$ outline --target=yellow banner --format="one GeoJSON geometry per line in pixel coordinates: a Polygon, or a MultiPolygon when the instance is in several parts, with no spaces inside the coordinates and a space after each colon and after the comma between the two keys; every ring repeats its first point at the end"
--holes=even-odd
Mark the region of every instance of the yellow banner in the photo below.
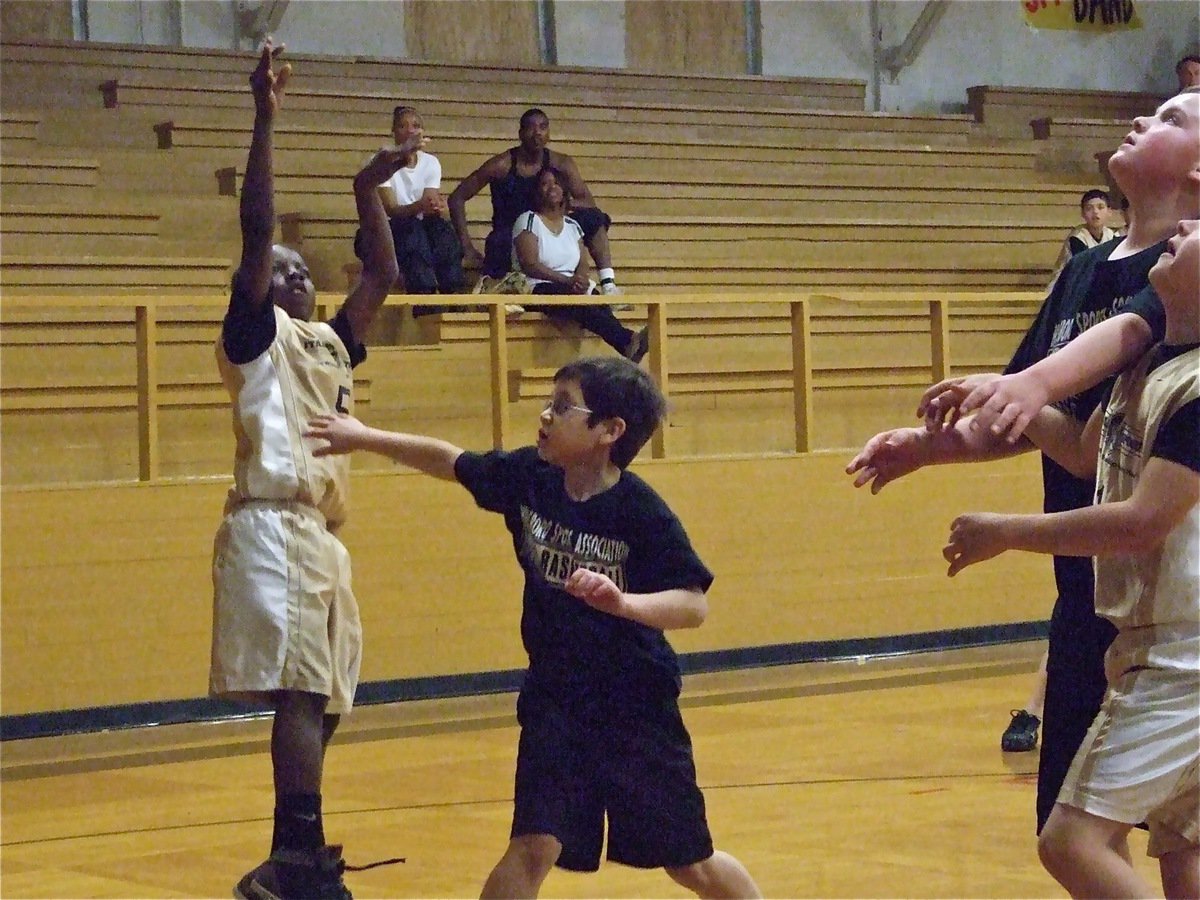
{"type": "Polygon", "coordinates": [[[1143,28],[1142,23],[1138,14],[1138,4],[1133,0],[1021,0],[1026,24],[1034,28],[1099,32],[1109,32],[1143,28]]]}

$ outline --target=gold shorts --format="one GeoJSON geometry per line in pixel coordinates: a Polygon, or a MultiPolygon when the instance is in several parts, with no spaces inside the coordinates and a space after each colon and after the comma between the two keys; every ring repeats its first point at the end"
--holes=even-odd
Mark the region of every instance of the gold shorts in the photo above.
{"type": "Polygon", "coordinates": [[[344,714],[351,709],[360,671],[362,638],[358,607],[351,588],[351,560],[343,544],[327,529],[323,517],[312,507],[284,502],[256,501],[234,507],[225,517],[214,540],[213,573],[214,590],[213,633],[209,694],[260,703],[279,690],[306,692],[328,697],[327,714],[344,714]]]}
{"type": "Polygon", "coordinates": [[[1149,855],[1155,857],[1197,845],[1200,802],[1200,780],[1197,775],[1200,750],[1200,673],[1165,669],[1144,669],[1125,673],[1111,685],[1101,709],[1075,757],[1058,798],[1058,802],[1110,820],[1132,824],[1145,821],[1150,830],[1149,855]]]}

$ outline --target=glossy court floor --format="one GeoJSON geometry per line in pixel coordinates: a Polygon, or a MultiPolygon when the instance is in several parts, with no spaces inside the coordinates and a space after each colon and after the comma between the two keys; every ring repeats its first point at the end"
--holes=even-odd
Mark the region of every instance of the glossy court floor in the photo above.
{"type": "MultiPolygon", "coordinates": [[[[1002,754],[998,743],[1010,709],[1024,702],[1042,645],[1029,643],[934,654],[769,668],[694,676],[685,682],[684,704],[716,843],[741,858],[769,897],[1064,897],[1036,860],[1032,827],[1036,753],[1002,754]]],[[[5,743],[0,786],[0,893],[5,897],[228,897],[239,876],[262,860],[269,842],[272,809],[266,720],[258,719],[5,743]]],[[[353,864],[402,855],[407,863],[346,875],[356,898],[475,896],[507,841],[516,740],[513,694],[367,707],[348,717],[328,755],[325,780],[326,832],[353,864]]],[[[551,873],[543,897],[690,897],[662,873],[606,864],[595,874],[551,873]]],[[[1145,838],[1135,834],[1132,851],[1153,885],[1158,871],[1144,858],[1145,838]]]]}

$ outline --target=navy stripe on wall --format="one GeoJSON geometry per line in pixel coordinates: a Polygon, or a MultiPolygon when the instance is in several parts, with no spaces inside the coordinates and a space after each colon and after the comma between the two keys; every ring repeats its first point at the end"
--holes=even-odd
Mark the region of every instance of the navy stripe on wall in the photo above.
{"type": "MultiPolygon", "coordinates": [[[[1048,634],[1048,622],[1036,621],[902,635],[781,644],[691,653],[679,657],[684,675],[736,669],[959,649],[1041,639],[1048,634]]],[[[268,709],[203,698],[0,716],[0,740],[14,740],[166,724],[179,724],[264,714],[268,709]]],[[[356,693],[355,704],[362,705],[510,692],[519,690],[523,670],[496,671],[361,683],[356,693]]]]}

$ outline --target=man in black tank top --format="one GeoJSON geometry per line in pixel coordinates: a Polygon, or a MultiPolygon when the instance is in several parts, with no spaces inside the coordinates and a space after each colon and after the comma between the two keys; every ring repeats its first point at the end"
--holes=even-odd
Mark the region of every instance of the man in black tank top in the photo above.
{"type": "Polygon", "coordinates": [[[547,148],[550,138],[548,117],[540,109],[529,109],[522,115],[518,133],[519,145],[493,157],[468,176],[455,188],[448,201],[451,218],[464,250],[464,259],[491,277],[502,277],[512,269],[512,228],[520,214],[532,209],[534,187],[542,170],[547,167],[558,169],[565,175],[573,198],[570,214],[584,230],[584,240],[598,271],[601,293],[618,294],[607,234],[611,219],[596,204],[572,157],[547,148]],[[490,186],[492,202],[492,229],[485,242],[485,252],[481,254],[469,235],[465,204],[486,186],[490,186]]]}

